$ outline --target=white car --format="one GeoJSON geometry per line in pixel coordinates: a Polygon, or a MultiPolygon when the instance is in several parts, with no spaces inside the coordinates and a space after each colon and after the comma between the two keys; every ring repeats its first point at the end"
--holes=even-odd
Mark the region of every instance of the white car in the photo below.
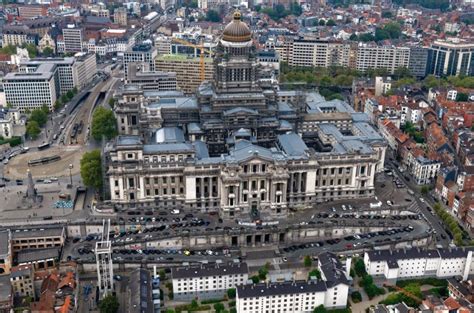
{"type": "Polygon", "coordinates": [[[425,201],[425,199],[424,198],[420,198],[420,200],[423,204],[425,201]]]}
{"type": "Polygon", "coordinates": [[[388,200],[386,201],[387,205],[392,206],[393,204],[394,203],[390,200],[388,200]]]}
{"type": "Polygon", "coordinates": [[[46,179],[42,182],[46,184],[50,184],[53,182],[51,180],[47,179],[46,179]]]}
{"type": "Polygon", "coordinates": [[[345,211],[346,211],[346,206],[344,205],[342,205],[342,210],[345,211]]]}
{"type": "Polygon", "coordinates": [[[171,212],[171,214],[177,215],[180,214],[180,210],[176,209],[173,209],[171,212]]]}

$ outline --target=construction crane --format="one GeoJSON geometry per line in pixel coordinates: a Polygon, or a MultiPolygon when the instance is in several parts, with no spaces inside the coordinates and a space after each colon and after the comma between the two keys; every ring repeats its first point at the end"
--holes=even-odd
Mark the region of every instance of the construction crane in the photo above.
{"type": "Polygon", "coordinates": [[[422,302],[422,299],[421,299],[410,292],[406,290],[405,289],[395,285],[391,285],[385,284],[383,285],[387,288],[391,288],[395,289],[400,292],[404,294],[406,296],[420,303],[422,302]]]}
{"type": "Polygon", "coordinates": [[[173,37],[172,40],[186,46],[196,48],[194,49],[198,49],[201,51],[200,56],[200,80],[201,82],[205,80],[205,71],[204,52],[210,55],[211,57],[214,53],[211,50],[204,48],[204,45],[202,41],[200,45],[194,44],[182,39],[173,37]]]}

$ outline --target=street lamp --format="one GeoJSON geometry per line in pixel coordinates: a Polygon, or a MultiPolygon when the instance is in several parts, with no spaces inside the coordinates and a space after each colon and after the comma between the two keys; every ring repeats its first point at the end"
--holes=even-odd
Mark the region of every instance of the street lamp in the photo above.
{"type": "Polygon", "coordinates": [[[72,189],[72,172],[73,164],[69,164],[69,169],[70,179],[70,183],[72,189]]]}

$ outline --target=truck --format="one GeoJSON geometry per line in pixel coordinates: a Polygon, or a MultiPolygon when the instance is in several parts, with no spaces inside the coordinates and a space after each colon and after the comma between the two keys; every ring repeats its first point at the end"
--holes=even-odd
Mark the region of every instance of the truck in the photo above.
{"type": "Polygon", "coordinates": [[[382,202],[380,201],[374,203],[370,203],[370,208],[372,209],[376,208],[380,208],[382,206],[382,202]]]}

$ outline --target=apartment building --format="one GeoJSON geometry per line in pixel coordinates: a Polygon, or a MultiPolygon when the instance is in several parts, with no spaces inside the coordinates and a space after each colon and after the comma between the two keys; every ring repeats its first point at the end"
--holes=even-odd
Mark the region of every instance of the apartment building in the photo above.
{"type": "Polygon", "coordinates": [[[126,8],[122,7],[116,9],[115,8],[113,17],[114,23],[115,23],[121,26],[127,26],[127,21],[128,23],[127,16],[127,12],[126,8]]]}
{"type": "MultiPolygon", "coordinates": [[[[172,72],[176,73],[177,87],[186,94],[194,94],[201,83],[201,72],[200,57],[191,57],[186,55],[176,54],[159,55],[155,60],[155,68],[157,71],[168,72],[172,72]]],[[[213,66],[212,59],[208,58],[204,58],[204,80],[210,81],[213,77],[213,66]]]]}
{"type": "Polygon", "coordinates": [[[23,73],[19,72],[9,73],[5,76],[3,85],[5,93],[6,101],[23,113],[27,110],[33,110],[41,107],[46,104],[51,111],[60,93],[60,87],[58,70],[56,65],[51,63],[44,63],[39,65],[34,72],[23,73]]]}
{"type": "Polygon", "coordinates": [[[351,46],[347,43],[326,41],[327,40],[318,40],[304,39],[300,38],[292,41],[290,47],[288,64],[291,66],[300,67],[321,67],[338,66],[349,67],[352,56],[351,46]]]}
{"type": "Polygon", "coordinates": [[[37,40],[37,34],[31,31],[29,27],[23,24],[17,25],[13,24],[11,25],[5,25],[3,29],[2,36],[2,46],[5,47],[10,45],[13,46],[21,46],[24,44],[36,44],[37,40]]]}
{"type": "Polygon", "coordinates": [[[196,298],[203,299],[210,299],[221,298],[225,295],[227,290],[247,283],[248,279],[248,268],[246,263],[239,263],[219,264],[203,264],[200,266],[192,266],[176,268],[172,268],[172,279],[174,299],[180,301],[188,301],[196,298]]]}
{"type": "Polygon", "coordinates": [[[345,268],[333,253],[326,252],[318,255],[318,268],[321,273],[321,280],[296,281],[279,283],[243,285],[237,287],[236,307],[238,312],[247,313],[263,313],[271,311],[280,312],[293,312],[297,313],[312,312],[317,307],[321,305],[329,309],[346,308],[349,290],[348,271],[350,268],[350,259],[348,259],[348,263],[345,268]]]}
{"type": "Polygon", "coordinates": [[[144,44],[140,44],[134,46],[130,49],[124,52],[123,60],[125,79],[126,82],[128,82],[128,64],[132,63],[136,63],[140,68],[141,72],[151,72],[155,71],[155,59],[157,55],[156,48],[150,45],[144,44]]]}
{"type": "Polygon", "coordinates": [[[461,248],[447,248],[432,250],[422,250],[417,248],[413,248],[400,250],[381,250],[365,252],[364,257],[365,268],[368,274],[374,276],[381,276],[388,280],[428,277],[447,278],[459,276],[466,280],[469,276],[474,274],[474,257],[473,259],[474,248],[470,247],[463,247],[461,248]]]}
{"type": "Polygon", "coordinates": [[[18,230],[12,231],[12,241],[11,239],[13,252],[17,252],[22,250],[33,249],[41,249],[55,247],[59,248],[63,246],[66,238],[65,228],[61,227],[58,228],[48,228],[34,229],[18,230]]]}
{"type": "Polygon", "coordinates": [[[397,68],[402,67],[408,68],[410,60],[410,47],[403,47],[383,45],[379,45],[372,43],[360,43],[357,48],[356,69],[359,71],[365,72],[369,69],[386,69],[388,73],[393,74],[397,68]]]}
{"type": "Polygon", "coordinates": [[[17,297],[28,297],[35,298],[34,277],[34,270],[32,264],[27,264],[29,265],[16,266],[11,269],[10,280],[13,290],[14,295],[17,297]]]}
{"type": "Polygon", "coordinates": [[[474,43],[470,42],[465,42],[458,39],[457,41],[437,40],[432,43],[428,49],[428,53],[427,74],[431,74],[437,76],[457,76],[461,75],[470,76],[474,75],[474,43]]]}
{"type": "Polygon", "coordinates": [[[429,184],[433,182],[438,172],[441,167],[441,161],[431,160],[422,156],[414,158],[409,162],[409,169],[415,182],[421,185],[429,184]]]}
{"type": "Polygon", "coordinates": [[[9,274],[11,269],[12,264],[12,260],[13,254],[11,246],[11,232],[8,230],[2,230],[4,231],[0,231],[0,276],[2,275],[9,274]]]}
{"type": "Polygon", "coordinates": [[[29,4],[31,5],[26,5],[18,6],[18,16],[24,19],[33,19],[41,17],[47,16],[48,12],[48,6],[29,4]]]}
{"type": "Polygon", "coordinates": [[[68,53],[69,52],[82,52],[83,50],[83,29],[73,24],[68,24],[67,27],[62,30],[63,39],[64,45],[64,52],[68,53]]]}

